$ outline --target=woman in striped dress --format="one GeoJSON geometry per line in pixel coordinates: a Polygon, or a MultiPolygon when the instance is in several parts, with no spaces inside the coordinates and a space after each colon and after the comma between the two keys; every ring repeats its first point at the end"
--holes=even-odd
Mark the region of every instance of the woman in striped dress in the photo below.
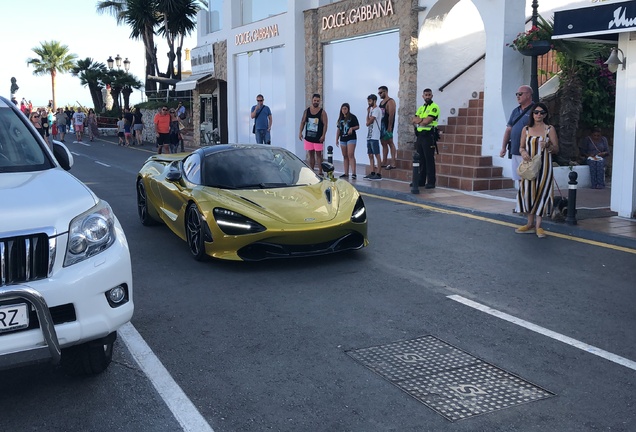
{"type": "Polygon", "coordinates": [[[545,238],[546,234],[541,226],[542,219],[552,207],[553,179],[552,154],[558,152],[558,140],[555,130],[549,124],[548,110],[546,104],[538,103],[533,106],[528,124],[521,133],[520,152],[523,160],[530,161],[535,154],[541,153],[542,166],[536,178],[532,180],[521,180],[517,198],[520,210],[527,215],[527,224],[516,229],[515,233],[535,233],[540,238],[545,238]]]}

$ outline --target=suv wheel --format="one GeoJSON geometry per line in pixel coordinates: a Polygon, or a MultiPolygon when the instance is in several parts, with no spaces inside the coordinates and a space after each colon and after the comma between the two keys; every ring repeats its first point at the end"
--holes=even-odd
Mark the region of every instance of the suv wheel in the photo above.
{"type": "Polygon", "coordinates": [[[114,343],[118,334],[114,332],[104,338],[63,349],[62,351],[61,366],[65,373],[72,376],[91,375],[95,375],[104,372],[110,364],[112,359],[114,343]]]}

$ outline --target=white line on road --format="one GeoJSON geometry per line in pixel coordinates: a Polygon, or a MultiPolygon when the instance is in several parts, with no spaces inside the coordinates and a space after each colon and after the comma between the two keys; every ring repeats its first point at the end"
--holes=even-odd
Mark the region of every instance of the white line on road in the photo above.
{"type": "Polygon", "coordinates": [[[95,161],[95,163],[99,164],[106,167],[111,167],[111,166],[105,163],[103,163],[99,161],[95,161]]]}
{"type": "Polygon", "coordinates": [[[572,346],[608,360],[636,371],[636,362],[574,339],[563,335],[521,319],[457,295],[450,295],[446,297],[458,302],[491,315],[528,329],[561,342],[572,346]]]}
{"type": "Polygon", "coordinates": [[[79,144],[89,147],[91,146],[91,144],[79,141],[73,141],[73,144],[79,144]]]}
{"type": "Polygon", "coordinates": [[[131,323],[127,323],[117,331],[138,364],[165,402],[184,431],[201,432],[213,432],[213,430],[182,390],[131,323]]]}

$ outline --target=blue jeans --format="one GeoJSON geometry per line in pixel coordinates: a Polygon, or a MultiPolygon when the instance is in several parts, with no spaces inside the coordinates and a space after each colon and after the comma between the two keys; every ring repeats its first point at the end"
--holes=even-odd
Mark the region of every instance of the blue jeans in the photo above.
{"type": "Polygon", "coordinates": [[[256,138],[256,142],[259,144],[271,144],[270,132],[266,129],[256,129],[256,135],[255,133],[256,138]]]}

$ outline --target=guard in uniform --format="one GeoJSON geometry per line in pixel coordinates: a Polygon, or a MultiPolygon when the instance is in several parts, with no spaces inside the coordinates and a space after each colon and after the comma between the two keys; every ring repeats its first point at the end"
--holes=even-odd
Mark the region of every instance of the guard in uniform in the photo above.
{"type": "Polygon", "coordinates": [[[438,105],[432,101],[433,95],[431,88],[427,88],[423,92],[424,105],[420,106],[412,120],[416,130],[417,139],[416,144],[416,150],[420,157],[420,174],[419,179],[413,179],[413,181],[418,181],[419,186],[423,186],[426,190],[435,188],[436,181],[435,160],[435,152],[437,148],[437,127],[440,110],[438,105]]]}

